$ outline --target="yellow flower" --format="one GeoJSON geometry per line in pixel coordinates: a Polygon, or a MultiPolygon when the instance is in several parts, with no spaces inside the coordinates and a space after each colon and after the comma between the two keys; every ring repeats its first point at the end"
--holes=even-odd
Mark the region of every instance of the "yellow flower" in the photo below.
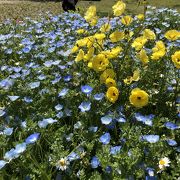
{"type": "Polygon", "coordinates": [[[129,98],[130,103],[134,106],[138,108],[140,108],[147,105],[149,100],[149,96],[145,91],[138,88],[136,88],[132,90],[131,93],[130,97],[129,98]]]}
{"type": "Polygon", "coordinates": [[[133,77],[129,76],[127,78],[123,80],[125,84],[129,85],[130,84],[132,83],[132,78],[133,77]]]}
{"type": "Polygon", "coordinates": [[[89,23],[91,26],[95,26],[96,25],[98,21],[98,17],[96,16],[92,18],[89,22],[89,23]]]}
{"type": "Polygon", "coordinates": [[[145,37],[141,36],[139,37],[137,37],[132,44],[132,48],[133,46],[137,51],[141,50],[147,41],[147,39],[145,37]]]}
{"type": "Polygon", "coordinates": [[[109,23],[105,23],[107,24],[102,25],[100,29],[101,32],[103,33],[107,32],[111,29],[111,25],[109,23]]]}
{"type": "Polygon", "coordinates": [[[144,14],[138,14],[137,17],[139,20],[144,20],[144,14]]]}
{"type": "Polygon", "coordinates": [[[115,31],[115,33],[114,31],[111,35],[110,33],[110,38],[111,42],[114,42],[112,43],[117,42],[121,40],[124,39],[124,35],[125,37],[124,32],[115,31]]]}
{"type": "Polygon", "coordinates": [[[130,16],[124,16],[124,18],[123,16],[121,20],[122,24],[123,24],[127,26],[131,24],[133,20],[134,19],[130,16]]]}
{"type": "Polygon", "coordinates": [[[104,39],[106,36],[104,33],[96,33],[94,36],[95,39],[100,40],[104,39]]]}
{"type": "Polygon", "coordinates": [[[121,1],[118,1],[115,5],[114,4],[112,8],[113,10],[114,16],[120,16],[124,13],[126,6],[127,5],[123,2],[121,1]]]}
{"type": "Polygon", "coordinates": [[[176,30],[170,30],[165,33],[165,37],[169,40],[173,41],[179,39],[180,37],[180,32],[179,32],[176,30]]]}
{"type": "Polygon", "coordinates": [[[157,41],[155,47],[152,49],[153,53],[151,57],[151,59],[156,60],[160,59],[161,58],[165,55],[166,51],[166,49],[164,43],[161,41],[157,41]]]}
{"type": "Polygon", "coordinates": [[[113,103],[114,103],[118,100],[119,94],[119,92],[117,88],[112,86],[113,87],[109,87],[106,93],[106,96],[109,101],[113,103]]]}
{"type": "Polygon", "coordinates": [[[86,55],[84,55],[84,61],[88,61],[93,57],[94,53],[94,47],[91,47],[88,51],[86,55]]]}
{"type": "Polygon", "coordinates": [[[149,59],[147,55],[145,50],[144,49],[140,49],[142,50],[137,54],[137,56],[141,61],[145,66],[149,61],[149,59]]]}
{"type": "Polygon", "coordinates": [[[125,85],[126,84],[130,84],[134,81],[139,81],[140,77],[140,71],[138,69],[133,72],[133,76],[129,76],[125,79],[124,80],[125,85]]]}
{"type": "Polygon", "coordinates": [[[100,76],[100,81],[101,83],[105,83],[107,81],[105,80],[109,78],[114,79],[115,77],[115,73],[113,69],[106,69],[100,76]]]}
{"type": "Polygon", "coordinates": [[[104,71],[109,64],[109,60],[105,57],[106,56],[102,54],[98,54],[97,56],[93,58],[92,62],[92,66],[95,71],[104,71]]]}
{"type": "Polygon", "coordinates": [[[82,38],[84,39],[80,39],[76,41],[76,45],[79,47],[81,47],[86,46],[88,39],[86,38],[82,38]]]}
{"type": "Polygon", "coordinates": [[[83,34],[87,33],[87,31],[83,29],[79,29],[75,32],[77,32],[77,34],[83,34]]]}
{"type": "Polygon", "coordinates": [[[80,49],[78,54],[76,58],[75,59],[76,62],[78,62],[82,60],[83,60],[84,56],[84,51],[81,49],[80,49]]]}
{"type": "Polygon", "coordinates": [[[90,6],[87,10],[84,17],[87,22],[92,21],[90,20],[96,16],[96,6],[90,6]]]}
{"type": "Polygon", "coordinates": [[[112,86],[116,87],[116,81],[115,80],[111,78],[107,78],[105,84],[106,82],[107,87],[111,87],[112,86]]]}
{"type": "Polygon", "coordinates": [[[89,36],[88,38],[87,36],[87,45],[86,43],[87,48],[91,48],[93,45],[95,41],[94,37],[93,36],[89,36]]]}
{"type": "Polygon", "coordinates": [[[152,30],[148,29],[146,29],[143,31],[143,35],[146,39],[151,40],[155,40],[156,39],[156,35],[155,34],[152,30]]]}
{"type": "Polygon", "coordinates": [[[173,62],[177,69],[178,68],[179,70],[180,66],[180,51],[176,51],[171,57],[173,62]]]}
{"type": "Polygon", "coordinates": [[[71,49],[71,53],[74,53],[78,51],[79,49],[80,48],[76,45],[71,49]]]}

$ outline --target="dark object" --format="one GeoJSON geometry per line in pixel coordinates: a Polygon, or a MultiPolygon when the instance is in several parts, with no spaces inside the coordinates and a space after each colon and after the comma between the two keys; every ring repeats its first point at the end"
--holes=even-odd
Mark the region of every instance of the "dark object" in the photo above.
{"type": "Polygon", "coordinates": [[[78,1],[79,0],[63,0],[62,3],[62,7],[64,11],[71,11],[69,10],[74,11],[77,9],[75,7],[78,1]]]}

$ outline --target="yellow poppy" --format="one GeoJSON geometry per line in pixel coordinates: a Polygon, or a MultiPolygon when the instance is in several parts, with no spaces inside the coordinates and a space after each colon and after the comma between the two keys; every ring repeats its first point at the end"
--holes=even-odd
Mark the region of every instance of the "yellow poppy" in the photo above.
{"type": "Polygon", "coordinates": [[[106,96],[109,101],[113,103],[114,103],[118,100],[119,94],[119,92],[117,88],[112,86],[113,87],[109,87],[106,93],[106,96]]]}

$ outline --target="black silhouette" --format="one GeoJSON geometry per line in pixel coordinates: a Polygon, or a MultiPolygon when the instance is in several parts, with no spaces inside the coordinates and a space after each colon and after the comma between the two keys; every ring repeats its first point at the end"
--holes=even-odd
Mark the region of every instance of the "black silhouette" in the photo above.
{"type": "Polygon", "coordinates": [[[74,11],[77,9],[75,7],[78,1],[79,0],[63,0],[62,2],[62,6],[63,10],[68,12],[68,11],[72,10],[70,11],[74,11]]]}

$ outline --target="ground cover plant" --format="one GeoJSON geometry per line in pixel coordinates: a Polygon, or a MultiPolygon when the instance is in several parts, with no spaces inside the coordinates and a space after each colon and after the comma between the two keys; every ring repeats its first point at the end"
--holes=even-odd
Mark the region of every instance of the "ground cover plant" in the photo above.
{"type": "Polygon", "coordinates": [[[132,15],[126,15],[126,4],[122,1],[118,1],[113,5],[111,14],[107,17],[98,17],[95,6],[90,6],[82,17],[79,13],[65,13],[55,16],[49,13],[38,20],[34,20],[28,17],[22,21],[8,20],[2,23],[0,31],[0,143],[0,178],[5,179],[107,179],[176,179],[180,176],[180,150],[179,141],[180,137],[179,104],[180,99],[179,95],[180,41],[179,23],[180,15],[177,11],[166,8],[158,9],[142,4],[144,10],[142,14],[132,15]]]}

